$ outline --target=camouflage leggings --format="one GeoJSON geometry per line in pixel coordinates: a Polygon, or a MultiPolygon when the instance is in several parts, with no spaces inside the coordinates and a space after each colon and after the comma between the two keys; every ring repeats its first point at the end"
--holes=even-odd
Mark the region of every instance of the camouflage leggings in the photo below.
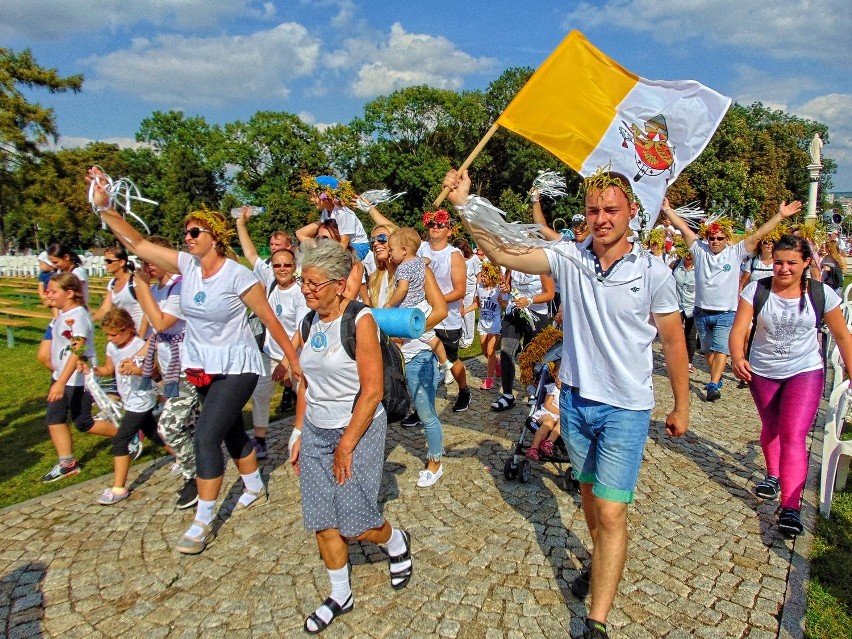
{"type": "Polygon", "coordinates": [[[158,431],[165,444],[172,449],[181,468],[182,473],[187,480],[196,477],[196,464],[193,443],[193,439],[196,422],[200,411],[198,394],[195,387],[187,382],[183,374],[180,379],[179,393],[177,397],[167,398],[158,423],[158,431]]]}

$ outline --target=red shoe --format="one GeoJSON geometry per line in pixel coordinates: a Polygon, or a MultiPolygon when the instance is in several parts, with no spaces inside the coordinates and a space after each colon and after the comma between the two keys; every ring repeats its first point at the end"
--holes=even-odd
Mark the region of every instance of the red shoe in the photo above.
{"type": "Polygon", "coordinates": [[[553,456],[554,444],[551,440],[546,440],[540,445],[541,453],[547,456],[553,456]]]}
{"type": "Polygon", "coordinates": [[[540,457],[539,449],[531,447],[528,450],[525,456],[527,460],[535,461],[539,461],[540,457]]]}
{"type": "Polygon", "coordinates": [[[494,380],[490,377],[486,377],[483,381],[480,387],[480,390],[489,390],[493,389],[494,385],[494,380]]]}

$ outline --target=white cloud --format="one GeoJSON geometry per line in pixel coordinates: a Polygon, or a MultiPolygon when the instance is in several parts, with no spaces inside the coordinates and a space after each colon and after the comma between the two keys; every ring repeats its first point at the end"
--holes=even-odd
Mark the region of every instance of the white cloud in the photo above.
{"type": "Polygon", "coordinates": [[[409,33],[397,22],[384,43],[371,38],[346,40],[343,50],[332,52],[324,58],[324,64],[333,69],[357,69],[356,78],[351,87],[352,95],[363,98],[370,98],[410,86],[424,84],[434,87],[455,90],[462,89],[465,75],[486,71],[494,65],[494,60],[489,58],[476,58],[458,49],[452,42],[441,36],[409,33]]]}
{"type": "Polygon", "coordinates": [[[796,115],[818,121],[829,126],[829,142],[823,149],[823,155],[835,160],[838,165],[838,171],[833,180],[835,185],[846,190],[852,189],[852,94],[841,94],[833,93],[814,98],[797,107],[793,107],[791,111],[796,115]]]}
{"type": "Polygon", "coordinates": [[[130,48],[86,60],[96,69],[96,77],[89,87],[96,88],[106,87],[138,97],[143,100],[176,108],[220,105],[249,96],[285,99],[289,93],[289,81],[314,73],[319,56],[320,41],[310,35],[303,26],[293,23],[283,23],[274,28],[244,36],[222,36],[207,38],[188,38],[172,35],[162,35],[153,40],[140,39],[133,41],[130,48]]]}
{"type": "Polygon", "coordinates": [[[83,148],[94,142],[101,142],[109,144],[114,144],[120,148],[138,149],[151,146],[146,142],[137,142],[135,138],[123,137],[113,137],[98,139],[93,139],[84,137],[66,136],[61,136],[55,144],[47,144],[41,147],[44,151],[53,151],[63,149],[83,148]]]}
{"type": "Polygon", "coordinates": [[[70,2],[66,0],[0,0],[0,13],[3,17],[0,35],[5,38],[20,37],[40,40],[61,38],[70,34],[102,31],[105,26],[114,31],[140,23],[145,23],[160,27],[187,29],[200,29],[214,26],[224,19],[240,16],[270,19],[275,13],[275,5],[271,2],[261,3],[257,0],[137,0],[121,2],[113,0],[87,0],[83,2],[70,2]]]}
{"type": "Polygon", "coordinates": [[[842,25],[852,24],[852,4],[847,0],[777,0],[770,2],[731,0],[670,0],[666,2],[655,0],[608,0],[602,3],[583,2],[566,17],[566,28],[613,26],[636,32],[649,34],[659,41],[711,42],[761,52],[779,59],[802,58],[822,60],[840,66],[849,66],[852,61],[852,49],[845,40],[842,25]]]}

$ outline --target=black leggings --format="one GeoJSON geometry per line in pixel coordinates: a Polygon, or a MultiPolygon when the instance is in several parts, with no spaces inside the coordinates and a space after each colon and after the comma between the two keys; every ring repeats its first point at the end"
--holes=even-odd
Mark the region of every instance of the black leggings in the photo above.
{"type": "Polygon", "coordinates": [[[503,317],[501,329],[501,349],[500,353],[502,393],[511,396],[515,377],[515,369],[514,358],[520,345],[524,346],[546,327],[550,319],[547,315],[543,315],[530,311],[531,315],[535,320],[535,327],[531,326],[517,309],[503,317]]]}
{"type": "Polygon", "coordinates": [[[691,364],[697,347],[697,331],[695,324],[694,316],[686,317],[685,313],[681,310],[681,315],[683,322],[684,333],[686,342],[689,363],[691,364]]]}
{"type": "Polygon", "coordinates": [[[151,410],[142,413],[126,411],[122,419],[116,434],[112,440],[112,451],[114,456],[125,456],[129,454],[129,444],[138,431],[142,430],[147,438],[161,445],[161,441],[156,432],[156,423],[151,410]]]}
{"type": "Polygon", "coordinates": [[[193,442],[196,460],[198,479],[216,479],[224,474],[225,466],[221,450],[223,440],[232,459],[241,459],[248,456],[253,450],[252,443],[245,431],[242,415],[243,408],[253,393],[259,377],[251,372],[233,375],[216,375],[210,385],[198,388],[201,401],[201,410],[196,424],[193,442]]]}

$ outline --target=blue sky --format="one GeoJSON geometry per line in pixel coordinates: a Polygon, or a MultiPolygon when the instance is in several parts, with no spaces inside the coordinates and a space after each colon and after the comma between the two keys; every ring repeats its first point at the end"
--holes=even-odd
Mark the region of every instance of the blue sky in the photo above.
{"type": "Polygon", "coordinates": [[[434,0],[420,3],[365,0],[91,0],[0,0],[0,43],[16,50],[29,47],[41,65],[57,68],[61,74],[84,73],[84,91],[77,95],[33,93],[32,98],[55,109],[63,147],[76,146],[98,139],[130,145],[142,119],[156,110],[179,109],[217,123],[248,119],[258,110],[289,111],[318,126],[347,121],[361,114],[364,102],[408,85],[424,84],[456,90],[484,88],[509,66],[538,66],[571,29],[580,29],[599,48],[634,73],[655,80],[695,79],[745,105],[755,101],[830,125],[830,142],[822,152],[839,163],[834,189],[852,192],[852,46],[845,31],[852,22],[852,1],[839,0],[605,0],[590,2],[545,2],[540,0],[473,2],[434,0]]]}

